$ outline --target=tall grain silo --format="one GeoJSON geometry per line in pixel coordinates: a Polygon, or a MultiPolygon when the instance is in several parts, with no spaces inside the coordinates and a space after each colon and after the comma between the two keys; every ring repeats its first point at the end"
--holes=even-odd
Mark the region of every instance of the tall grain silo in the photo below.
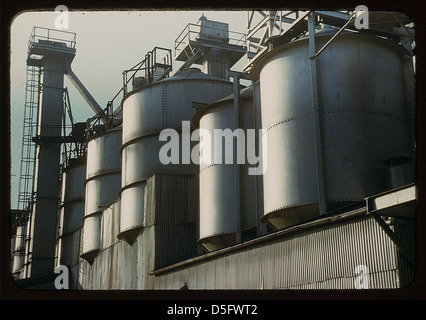
{"type": "Polygon", "coordinates": [[[76,158],[74,159],[70,159],[68,165],[62,170],[62,185],[60,213],[59,246],[59,264],[69,266],[78,262],[74,260],[76,256],[75,253],[79,251],[80,243],[73,243],[73,233],[82,227],[85,210],[85,190],[84,185],[86,177],[86,158],[76,158]]]}
{"type": "Polygon", "coordinates": [[[237,232],[241,232],[241,240],[252,238],[257,235],[258,221],[258,201],[263,200],[257,198],[257,176],[249,174],[248,169],[253,166],[247,161],[246,154],[249,150],[249,139],[248,130],[255,130],[255,112],[253,104],[253,91],[250,87],[242,90],[239,96],[239,125],[238,129],[242,129],[243,135],[237,138],[237,132],[234,128],[234,94],[197,110],[193,118],[194,123],[202,130],[206,130],[211,138],[210,148],[211,163],[205,163],[201,162],[199,166],[200,232],[198,243],[209,252],[237,243],[237,232]],[[237,164],[237,156],[233,153],[232,162],[227,161],[226,144],[230,142],[231,148],[227,150],[233,150],[232,144],[238,141],[239,147],[244,146],[245,152],[240,152],[244,157],[242,164],[237,164]],[[220,160],[214,157],[221,153],[220,160]],[[220,137],[214,135],[220,132],[220,137]],[[239,171],[237,176],[235,170],[239,171]]]}
{"type": "Polygon", "coordinates": [[[122,142],[122,127],[116,127],[93,135],[87,142],[87,165],[85,185],[86,192],[85,197],[85,210],[83,234],[83,244],[82,257],[91,263],[96,256],[100,249],[101,225],[102,212],[118,198],[118,194],[121,184],[121,158],[119,152],[122,142]]]}
{"type": "Polygon", "coordinates": [[[189,141],[189,130],[183,134],[182,129],[183,121],[190,122],[195,110],[193,105],[212,103],[232,93],[232,83],[226,80],[202,73],[199,69],[189,68],[169,78],[157,81],[130,92],[122,101],[123,123],[123,144],[121,148],[122,162],[121,213],[119,238],[133,244],[140,231],[144,226],[144,192],[147,179],[155,173],[186,175],[196,175],[196,169],[189,156],[188,152],[194,144],[189,141]],[[160,149],[168,142],[160,141],[159,137],[163,129],[173,129],[179,136],[179,163],[163,164],[159,158],[160,149]],[[182,154],[183,139],[189,143],[182,154]]]}
{"type": "MultiPolygon", "coordinates": [[[[262,113],[262,128],[267,130],[267,170],[264,176],[264,216],[262,220],[274,228],[279,229],[319,216],[319,199],[317,177],[316,139],[321,139],[321,157],[323,165],[319,168],[324,176],[323,188],[328,211],[362,200],[366,197],[392,188],[388,163],[394,159],[413,160],[413,141],[410,135],[403,77],[403,57],[408,53],[404,48],[391,41],[375,36],[353,32],[341,32],[316,59],[318,96],[313,96],[311,89],[311,68],[308,37],[279,45],[278,43],[254,65],[253,74],[260,82],[262,113]],[[321,137],[315,136],[313,106],[312,99],[318,99],[321,137]]],[[[337,31],[325,28],[315,32],[316,46],[320,49],[337,31]]]]}

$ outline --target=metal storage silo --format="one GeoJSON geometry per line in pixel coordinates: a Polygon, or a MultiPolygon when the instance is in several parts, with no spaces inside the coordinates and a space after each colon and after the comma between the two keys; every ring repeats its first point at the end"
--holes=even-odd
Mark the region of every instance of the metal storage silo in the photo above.
{"type": "Polygon", "coordinates": [[[68,164],[62,172],[62,190],[61,195],[60,218],[59,241],[60,245],[59,264],[69,266],[73,263],[77,263],[77,261],[71,261],[72,251],[76,246],[72,241],[72,234],[83,225],[83,219],[85,211],[85,190],[84,186],[86,177],[86,162],[84,158],[77,158],[75,159],[70,159],[68,164]]]}
{"type": "MultiPolygon", "coordinates": [[[[226,98],[202,108],[197,111],[193,118],[194,123],[201,129],[209,132],[211,139],[211,147],[212,163],[200,163],[199,168],[200,226],[200,238],[198,242],[206,251],[210,252],[237,243],[236,231],[240,228],[242,239],[255,237],[257,233],[257,212],[256,175],[248,175],[248,168],[252,166],[245,157],[243,164],[235,166],[237,159],[233,154],[233,163],[225,163],[225,146],[226,140],[221,138],[222,157],[213,162],[215,151],[220,146],[214,132],[223,132],[222,130],[234,131],[234,96],[232,95],[226,98]],[[240,222],[238,227],[237,204],[237,194],[239,194],[240,222]],[[235,170],[239,170],[239,181],[237,184],[235,170]]],[[[242,90],[239,98],[239,129],[243,130],[245,138],[238,141],[244,143],[247,152],[247,129],[255,129],[255,117],[253,103],[253,91],[250,87],[242,90]]]]}
{"type": "Polygon", "coordinates": [[[195,175],[195,167],[190,160],[182,162],[182,121],[190,121],[194,113],[193,104],[208,104],[218,100],[232,93],[232,82],[204,74],[197,69],[191,68],[170,78],[158,81],[135,90],[126,96],[122,102],[123,118],[123,145],[121,149],[122,165],[121,211],[120,230],[118,237],[132,243],[144,225],[144,191],[147,179],[155,173],[187,175],[195,175]],[[179,163],[165,165],[160,162],[159,153],[161,148],[166,142],[158,140],[162,129],[174,129],[179,135],[179,163]]]}
{"type": "Polygon", "coordinates": [[[85,199],[85,212],[83,234],[83,251],[81,256],[89,262],[95,257],[100,248],[100,234],[102,211],[118,199],[118,194],[121,184],[121,158],[119,152],[122,142],[122,127],[117,127],[92,136],[87,143],[87,165],[85,185],[86,192],[85,199]]]}
{"type": "MultiPolygon", "coordinates": [[[[389,170],[385,160],[403,157],[413,158],[413,153],[408,126],[408,116],[406,112],[401,58],[405,50],[394,43],[378,37],[363,34],[343,32],[316,58],[318,97],[313,97],[311,91],[311,75],[308,38],[304,38],[276,47],[255,65],[253,74],[260,79],[262,114],[262,128],[268,131],[267,170],[264,176],[264,216],[262,220],[277,230],[317,216],[319,199],[317,181],[314,127],[312,100],[317,98],[320,109],[323,169],[328,210],[363,199],[370,195],[379,193],[391,188],[389,181],[389,170]]],[[[332,36],[324,29],[315,36],[317,47],[321,48],[332,36]]]]}

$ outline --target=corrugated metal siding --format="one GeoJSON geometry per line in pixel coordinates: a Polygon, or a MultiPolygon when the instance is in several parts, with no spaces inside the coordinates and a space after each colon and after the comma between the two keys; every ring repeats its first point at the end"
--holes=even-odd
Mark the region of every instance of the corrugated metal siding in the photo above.
{"type": "MultiPolygon", "coordinates": [[[[395,219],[396,221],[392,229],[399,238],[410,256],[415,257],[416,255],[416,240],[415,225],[413,221],[395,219]]],[[[409,265],[404,257],[398,252],[398,262],[399,260],[398,269],[400,272],[400,279],[401,281],[400,286],[403,287],[408,286],[415,276],[415,271],[409,265]]]]}
{"type": "Polygon", "coordinates": [[[175,225],[161,224],[152,227],[155,231],[155,249],[156,253],[155,260],[155,269],[157,269],[191,258],[196,254],[196,224],[179,224],[175,225]]]}
{"type": "MultiPolygon", "coordinates": [[[[187,283],[188,289],[355,289],[355,269],[357,265],[364,265],[368,268],[369,288],[398,288],[407,284],[413,279],[414,273],[398,251],[395,245],[373,217],[365,216],[323,225],[274,238],[206,259],[201,258],[192,264],[186,264],[171,271],[154,276],[148,273],[163,265],[181,259],[193,252],[191,248],[195,243],[192,223],[183,223],[185,214],[184,210],[185,206],[173,200],[178,209],[174,211],[172,205],[166,205],[154,196],[159,194],[168,199],[178,198],[178,194],[173,194],[172,190],[185,190],[185,183],[179,185],[184,179],[171,181],[163,177],[152,180],[150,199],[151,206],[148,214],[150,225],[143,230],[132,246],[116,238],[119,225],[119,201],[103,212],[102,220],[102,249],[92,266],[79,258],[76,250],[79,246],[80,231],[74,233],[75,241],[74,256],[80,264],[72,267],[72,273],[79,271],[78,283],[73,275],[73,284],[84,289],[130,290],[143,289],[180,289],[187,283]]],[[[395,220],[392,229],[414,256],[414,225],[402,220],[395,220]]]]}
{"type": "Polygon", "coordinates": [[[81,237],[81,233],[82,227],[73,232],[70,236],[72,239],[70,243],[72,244],[71,251],[71,257],[70,259],[71,263],[69,267],[69,285],[70,289],[80,289],[81,287],[79,283],[80,275],[80,259],[81,261],[80,254],[81,243],[80,241],[81,237]]]}
{"type": "Polygon", "coordinates": [[[399,259],[396,253],[396,247],[372,217],[366,217],[353,221],[330,225],[311,231],[307,231],[265,244],[224,255],[208,261],[201,261],[196,264],[156,277],[156,288],[167,289],[177,289],[171,284],[187,282],[189,289],[349,289],[355,288],[355,282],[357,275],[354,268],[359,265],[365,265],[369,271],[369,288],[398,288],[400,284],[398,263],[399,259]]]}
{"type": "Polygon", "coordinates": [[[197,244],[196,246],[197,234],[195,221],[196,211],[196,204],[195,185],[195,178],[190,176],[162,175],[155,175],[147,181],[146,204],[146,228],[154,227],[155,238],[152,244],[153,248],[155,247],[155,269],[161,268],[195,256],[197,251],[197,244]]]}
{"type": "Polygon", "coordinates": [[[196,223],[196,200],[195,177],[191,176],[163,175],[157,174],[148,179],[146,195],[146,226],[151,226],[155,224],[167,224],[196,223]]]}
{"type": "Polygon", "coordinates": [[[118,242],[117,235],[119,231],[120,205],[120,201],[117,201],[105,210],[104,210],[102,214],[101,229],[100,237],[101,235],[101,241],[100,245],[102,250],[107,248],[118,242]]]}
{"type": "Polygon", "coordinates": [[[86,289],[142,289],[152,287],[154,278],[147,276],[148,271],[165,266],[193,257],[197,252],[196,240],[197,234],[195,220],[196,213],[195,194],[195,178],[169,175],[155,175],[147,182],[146,205],[145,209],[146,215],[146,227],[138,237],[137,241],[131,246],[124,242],[117,239],[117,235],[119,231],[120,215],[120,201],[116,202],[103,211],[101,225],[101,249],[92,266],[83,260],[81,263],[82,268],[81,277],[82,286],[86,289]]]}

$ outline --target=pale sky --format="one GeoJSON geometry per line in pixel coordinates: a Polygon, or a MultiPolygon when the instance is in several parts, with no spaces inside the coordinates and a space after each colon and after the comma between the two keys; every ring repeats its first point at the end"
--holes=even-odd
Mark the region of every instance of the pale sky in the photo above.
{"type": "MultiPolygon", "coordinates": [[[[174,50],[174,42],[184,28],[190,23],[196,24],[203,13],[210,20],[228,23],[230,31],[246,33],[246,11],[83,11],[75,12],[69,7],[69,27],[67,31],[76,33],[76,55],[71,66],[74,72],[103,109],[121,88],[123,70],[130,68],[142,60],[147,52],[158,46],[174,50]]],[[[11,46],[11,99],[11,209],[17,208],[17,199],[21,153],[23,115],[25,96],[26,64],[28,41],[34,26],[55,29],[55,20],[59,15],[53,10],[49,12],[25,12],[17,15],[10,28],[11,46]]],[[[65,85],[69,91],[73,116],[78,123],[94,115],[92,110],[65,76],[65,85]]],[[[248,60],[244,56],[235,66],[232,70],[241,70],[248,60]]],[[[181,62],[173,62],[173,72],[180,68],[181,62]]],[[[120,105],[117,97],[114,106],[120,105]]]]}

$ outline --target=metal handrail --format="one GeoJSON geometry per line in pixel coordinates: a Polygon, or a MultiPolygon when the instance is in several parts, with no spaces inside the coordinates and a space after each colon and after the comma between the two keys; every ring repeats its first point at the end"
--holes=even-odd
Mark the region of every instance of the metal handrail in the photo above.
{"type": "Polygon", "coordinates": [[[123,71],[122,73],[123,81],[122,86],[112,99],[108,102],[106,108],[99,112],[91,118],[87,119],[87,139],[96,133],[96,129],[100,123],[100,119],[107,119],[107,127],[112,127],[115,125],[114,121],[116,116],[113,105],[115,99],[123,92],[123,99],[128,91],[127,89],[129,82],[133,80],[138,72],[143,71],[149,80],[158,66],[165,66],[169,68],[165,75],[166,77],[172,70],[171,58],[172,50],[165,48],[156,46],[145,55],[144,59],[129,69],[123,71]],[[165,51],[166,53],[162,60],[163,64],[158,61],[158,56],[157,51],[165,51]],[[130,77],[127,74],[132,73],[130,77]]]}
{"type": "Polygon", "coordinates": [[[122,90],[125,95],[127,92],[127,87],[129,82],[134,79],[137,73],[141,71],[145,71],[145,77],[150,78],[156,67],[161,64],[157,60],[158,54],[157,56],[157,51],[166,51],[165,57],[163,57],[163,61],[166,60],[166,65],[171,69],[168,71],[172,71],[171,56],[172,51],[170,49],[156,46],[153,50],[149,51],[145,56],[144,60],[143,60],[130,69],[123,71],[123,87],[112,100],[111,102],[116,98],[122,90]],[[127,74],[133,72],[129,79],[127,74]]]}
{"type": "Polygon", "coordinates": [[[71,146],[67,147],[67,145],[64,149],[62,153],[62,162],[61,167],[62,171],[68,167],[70,163],[70,161],[80,159],[85,159],[87,154],[86,144],[84,143],[75,143],[73,149],[71,146]]]}
{"type": "Polygon", "coordinates": [[[75,48],[76,42],[76,33],[65,31],[40,27],[35,26],[37,27],[33,27],[29,40],[28,44],[28,48],[30,48],[32,44],[39,40],[56,41],[61,42],[66,44],[68,48],[75,48]],[[39,30],[43,30],[47,32],[47,35],[43,34],[40,34],[39,30]],[[58,34],[58,36],[51,36],[51,32],[53,35],[58,34]],[[60,35],[64,35],[64,37],[59,37],[60,35]]]}
{"type": "Polygon", "coordinates": [[[90,138],[92,135],[96,134],[95,129],[96,127],[105,125],[102,123],[102,119],[108,118],[106,122],[108,126],[112,125],[113,121],[111,121],[112,119],[112,104],[110,100],[106,108],[99,112],[94,116],[86,120],[87,126],[86,136],[86,140],[90,138]]]}
{"type": "MultiPolygon", "coordinates": [[[[183,49],[181,47],[183,43],[183,47],[190,43],[191,41],[195,41],[199,40],[199,34],[203,35],[200,28],[207,29],[217,30],[217,28],[206,26],[202,26],[198,24],[189,23],[182,31],[176,39],[174,48],[175,50],[175,55],[183,49]],[[185,41],[186,37],[188,39],[185,41]]],[[[247,35],[244,33],[232,31],[228,31],[228,37],[227,39],[229,44],[234,45],[246,46],[247,39],[247,35]]],[[[211,38],[215,38],[210,34],[206,34],[211,38]]],[[[215,37],[218,39],[224,40],[220,37],[215,37]]]]}

